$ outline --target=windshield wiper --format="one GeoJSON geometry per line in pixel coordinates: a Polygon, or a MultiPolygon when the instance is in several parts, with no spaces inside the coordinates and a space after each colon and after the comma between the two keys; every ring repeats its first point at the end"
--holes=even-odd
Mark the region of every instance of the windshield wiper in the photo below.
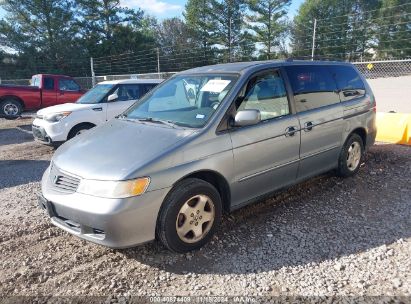
{"type": "Polygon", "coordinates": [[[144,118],[137,118],[138,121],[143,122],[148,122],[164,124],[171,127],[175,128],[176,124],[171,121],[167,120],[163,120],[155,119],[151,117],[148,117],[144,118]]]}

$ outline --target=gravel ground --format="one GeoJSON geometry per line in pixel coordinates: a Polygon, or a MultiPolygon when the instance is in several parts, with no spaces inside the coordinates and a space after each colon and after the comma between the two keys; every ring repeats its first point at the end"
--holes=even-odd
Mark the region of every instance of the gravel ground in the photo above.
{"type": "Polygon", "coordinates": [[[132,296],[160,295],[165,296],[187,296],[202,295],[225,296],[380,296],[399,297],[405,302],[411,302],[411,147],[392,145],[377,145],[371,148],[357,176],[346,179],[336,178],[331,172],[289,189],[272,198],[237,211],[224,219],[221,229],[210,244],[198,251],[188,254],[172,254],[156,242],[125,250],[112,250],[79,239],[51,225],[45,213],[37,207],[36,194],[40,189],[39,180],[53,153],[52,148],[33,142],[30,132],[31,119],[20,119],[15,121],[0,120],[0,293],[3,297],[18,296],[65,296],[97,295],[111,301],[128,299],[132,296]]]}

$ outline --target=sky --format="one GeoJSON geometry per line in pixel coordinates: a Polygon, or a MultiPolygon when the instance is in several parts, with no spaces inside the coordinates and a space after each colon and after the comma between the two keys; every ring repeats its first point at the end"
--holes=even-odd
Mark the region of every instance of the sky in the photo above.
{"type": "MultiPolygon", "coordinates": [[[[185,6],[186,0],[121,0],[121,4],[128,7],[133,8],[140,8],[144,10],[148,14],[156,17],[160,19],[168,18],[173,17],[181,17],[185,6]]],[[[289,16],[292,17],[294,16],[298,8],[303,1],[304,0],[293,0],[290,7],[289,16]]],[[[5,11],[0,8],[0,19],[5,15],[5,11]]]]}

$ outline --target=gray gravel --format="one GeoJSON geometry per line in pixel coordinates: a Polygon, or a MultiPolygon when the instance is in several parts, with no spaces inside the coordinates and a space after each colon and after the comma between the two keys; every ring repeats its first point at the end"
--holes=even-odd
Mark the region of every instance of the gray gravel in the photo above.
{"type": "Polygon", "coordinates": [[[110,301],[119,297],[158,295],[280,296],[398,296],[409,303],[411,294],[411,147],[391,145],[375,145],[370,151],[357,176],[346,179],[337,178],[331,172],[284,191],[272,198],[237,211],[224,219],[221,229],[210,243],[199,251],[187,254],[172,254],[156,242],[125,250],[111,250],[79,239],[51,225],[45,214],[37,208],[36,194],[40,189],[39,180],[53,153],[52,148],[33,142],[29,133],[30,118],[13,121],[0,120],[0,295],[99,295],[110,301]]]}

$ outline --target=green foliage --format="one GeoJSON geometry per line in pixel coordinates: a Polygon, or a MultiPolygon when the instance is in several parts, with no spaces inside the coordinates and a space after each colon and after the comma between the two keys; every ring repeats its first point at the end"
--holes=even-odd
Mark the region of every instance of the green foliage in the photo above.
{"type": "Polygon", "coordinates": [[[378,22],[376,27],[384,30],[376,30],[376,39],[377,53],[379,58],[403,58],[411,56],[411,2],[404,0],[383,0],[378,15],[378,22]]]}
{"type": "Polygon", "coordinates": [[[343,1],[333,0],[308,0],[303,3],[294,19],[291,39],[294,56],[311,56],[313,29],[313,20],[317,19],[315,55],[320,56],[354,60],[376,58],[394,58],[411,56],[411,32],[410,24],[411,2],[403,0],[347,0],[343,1]]]}
{"type": "MultiPolygon", "coordinates": [[[[5,19],[0,21],[0,33],[8,38],[4,40],[4,46],[8,47],[20,53],[19,61],[20,65],[29,70],[37,72],[47,69],[49,71],[59,72],[68,67],[73,71],[85,64],[80,64],[77,68],[73,62],[69,62],[68,58],[84,55],[79,47],[79,41],[76,36],[77,30],[74,18],[73,1],[49,0],[7,0],[1,5],[8,13],[5,19]]],[[[6,73],[10,73],[11,71],[2,70],[0,77],[7,77],[6,73]]],[[[20,74],[17,70],[17,75],[24,74],[23,70],[20,74]]]]}
{"type": "Polygon", "coordinates": [[[282,44],[283,33],[287,31],[287,24],[285,18],[289,6],[292,0],[250,0],[248,4],[251,13],[248,16],[248,27],[255,33],[250,41],[261,42],[264,46],[263,54],[264,52],[266,59],[273,59],[273,47],[278,47],[282,44]]]}
{"type": "Polygon", "coordinates": [[[211,13],[213,9],[212,4],[210,0],[188,0],[185,9],[184,15],[185,21],[188,27],[193,34],[194,39],[203,49],[205,52],[213,43],[212,34],[213,24],[212,15],[211,13]]]}
{"type": "Polygon", "coordinates": [[[315,55],[350,60],[377,58],[403,58],[411,56],[411,3],[407,0],[304,0],[292,22],[286,16],[291,0],[188,0],[183,15],[185,19],[173,18],[160,21],[138,9],[129,9],[121,5],[121,0],[3,0],[0,5],[7,13],[4,19],[0,21],[0,78],[29,78],[33,73],[62,73],[75,76],[90,76],[90,57],[94,58],[95,70],[98,75],[155,72],[159,54],[161,71],[177,71],[201,65],[223,62],[274,59],[288,56],[290,50],[294,56],[311,57],[313,29],[313,21],[317,19],[315,47],[315,55]]]}
{"type": "Polygon", "coordinates": [[[132,51],[138,49],[141,45],[154,41],[149,39],[138,29],[141,27],[144,13],[140,10],[134,10],[122,7],[119,0],[77,0],[76,7],[78,15],[77,21],[79,32],[83,38],[83,42],[90,55],[94,57],[116,54],[132,51]]]}
{"type": "Polygon", "coordinates": [[[236,54],[240,51],[239,46],[244,37],[242,32],[243,26],[243,19],[246,6],[244,0],[210,0],[212,8],[210,15],[213,21],[211,29],[214,44],[222,45],[225,49],[222,60],[231,62],[236,54]]]}

